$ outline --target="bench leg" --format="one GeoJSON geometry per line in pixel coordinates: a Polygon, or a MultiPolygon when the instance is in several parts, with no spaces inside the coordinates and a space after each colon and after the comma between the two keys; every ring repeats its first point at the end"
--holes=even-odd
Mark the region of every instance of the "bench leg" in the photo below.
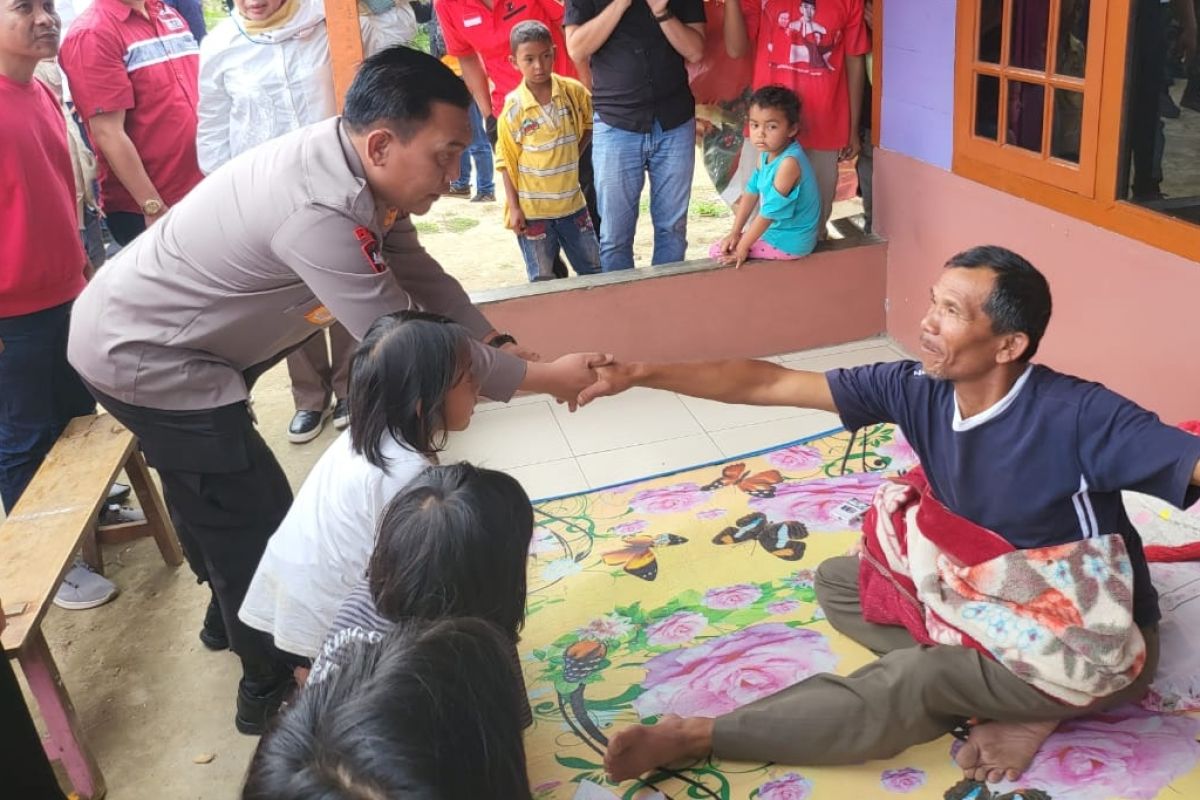
{"type": "Polygon", "coordinates": [[[125,464],[125,469],[159,549],[165,563],[171,566],[179,566],[183,560],[182,554],[175,531],[161,494],[153,482],[149,469],[140,451],[136,447],[125,464]]]}
{"type": "Polygon", "coordinates": [[[86,532],[82,540],[81,546],[83,559],[97,574],[104,575],[104,570],[103,554],[98,539],[98,535],[95,524],[86,532]]]}
{"type": "Polygon", "coordinates": [[[49,733],[46,749],[50,758],[61,762],[75,791],[82,800],[98,800],[104,796],[106,789],[103,777],[95,760],[85,742],[82,729],[70,699],[43,635],[39,628],[30,634],[18,658],[32,694],[36,700],[49,733]]]}

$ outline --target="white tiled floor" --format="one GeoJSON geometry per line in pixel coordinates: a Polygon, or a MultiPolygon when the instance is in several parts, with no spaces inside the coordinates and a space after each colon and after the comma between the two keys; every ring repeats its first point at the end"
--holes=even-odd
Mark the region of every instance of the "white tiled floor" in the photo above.
{"type": "MultiPolygon", "coordinates": [[[[480,404],[469,430],[452,436],[443,462],[463,459],[511,473],[521,481],[532,498],[538,499],[609,485],[763,449],[839,426],[834,414],[795,408],[765,408],[724,404],[645,389],[634,389],[618,397],[603,399],[574,414],[545,395],[520,396],[508,404],[490,403],[480,404]]],[[[878,338],[772,357],[792,368],[819,371],[908,357],[889,340],[878,338]]]]}

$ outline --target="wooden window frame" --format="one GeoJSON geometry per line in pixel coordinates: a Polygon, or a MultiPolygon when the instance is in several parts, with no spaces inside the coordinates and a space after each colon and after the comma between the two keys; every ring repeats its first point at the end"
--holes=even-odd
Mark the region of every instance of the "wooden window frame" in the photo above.
{"type": "MultiPolygon", "coordinates": [[[[1079,167],[1054,162],[1010,145],[1003,145],[974,135],[974,94],[976,85],[979,0],[958,0],[956,43],[953,172],[959,175],[1192,260],[1200,262],[1200,226],[1124,201],[1116,196],[1122,151],[1122,127],[1131,17],[1134,0],[1092,0],[1085,74],[1087,85],[1083,110],[1079,167]]],[[[1009,20],[1012,0],[1003,0],[1004,19],[1009,20]]],[[[1053,41],[1047,52],[1047,64],[1053,64],[1053,41]]],[[[1058,20],[1051,19],[1050,37],[1054,37],[1058,20]]],[[[1008,48],[1002,44],[1002,65],[1008,57],[1008,48]]],[[[1050,129],[1051,117],[1045,115],[1045,128],[1050,129]]],[[[1001,102],[1001,122],[1005,111],[1001,102]]]]}

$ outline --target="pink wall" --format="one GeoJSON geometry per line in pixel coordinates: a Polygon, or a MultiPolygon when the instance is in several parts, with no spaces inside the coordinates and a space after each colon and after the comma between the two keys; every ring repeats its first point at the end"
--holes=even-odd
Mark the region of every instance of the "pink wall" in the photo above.
{"type": "Polygon", "coordinates": [[[1153,410],[1171,423],[1200,416],[1200,265],[896,153],[878,149],[875,164],[876,229],[888,240],[888,333],[915,352],[919,321],[927,306],[929,289],[946,258],[972,245],[989,243],[1006,246],[1025,256],[1047,276],[1054,296],[1055,310],[1037,360],[1062,371],[1100,382],[1153,410]]]}
{"type": "Polygon", "coordinates": [[[638,280],[604,284],[604,278],[576,278],[555,282],[556,291],[488,302],[486,297],[479,298],[483,310],[499,330],[511,330],[522,342],[548,357],[576,351],[608,351],[620,358],[644,360],[687,360],[770,355],[882,335],[885,325],[884,301],[886,245],[876,242],[867,245],[826,250],[797,261],[753,263],[738,270],[670,268],[657,275],[650,272],[638,280]]]}

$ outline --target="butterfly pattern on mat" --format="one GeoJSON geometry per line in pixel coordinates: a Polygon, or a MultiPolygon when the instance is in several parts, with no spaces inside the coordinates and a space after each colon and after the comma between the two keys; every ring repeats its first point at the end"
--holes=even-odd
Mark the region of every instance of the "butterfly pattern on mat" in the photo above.
{"type": "Polygon", "coordinates": [[[590,640],[581,640],[575,642],[565,649],[563,657],[563,677],[566,682],[576,684],[581,682],[595,671],[600,668],[607,654],[607,646],[602,642],[590,640]]]}
{"type": "Polygon", "coordinates": [[[713,538],[713,543],[719,545],[734,545],[753,540],[757,541],[762,547],[776,557],[786,561],[796,561],[801,559],[806,549],[807,528],[801,522],[789,521],[769,524],[765,515],[760,512],[754,512],[736,520],[735,524],[724,529],[713,538]]]}
{"type": "Polygon", "coordinates": [[[1051,795],[1042,790],[1033,788],[1022,788],[1014,791],[1001,794],[993,793],[985,783],[964,779],[944,793],[945,800],[1052,800],[1051,795]]]}
{"type": "Polygon", "coordinates": [[[622,566],[625,572],[646,581],[654,581],[658,573],[658,563],[654,548],[679,545],[688,542],[687,538],[669,533],[654,535],[628,535],[622,537],[623,546],[618,549],[602,554],[602,560],[610,566],[622,566]]]}
{"type": "Polygon", "coordinates": [[[770,470],[754,473],[747,469],[745,462],[738,462],[725,467],[718,478],[701,487],[701,491],[715,491],[728,486],[734,486],[752,497],[761,498],[772,498],[775,494],[775,487],[784,482],[784,476],[777,470],[770,470]]]}

